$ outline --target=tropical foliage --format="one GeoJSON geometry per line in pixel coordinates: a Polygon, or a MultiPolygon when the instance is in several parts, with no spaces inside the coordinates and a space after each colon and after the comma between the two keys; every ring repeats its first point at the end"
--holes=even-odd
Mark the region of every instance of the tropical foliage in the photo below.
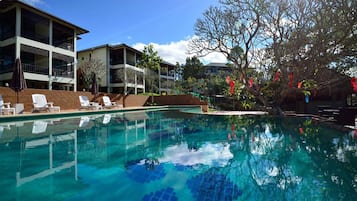
{"type": "MultiPolygon", "coordinates": [[[[352,0],[328,0],[324,1],[312,0],[221,0],[221,6],[212,6],[203,13],[203,17],[197,20],[195,27],[196,37],[190,43],[190,53],[200,56],[204,56],[212,52],[221,52],[232,63],[235,70],[235,79],[236,87],[241,87],[245,97],[251,97],[266,106],[277,105],[284,99],[283,95],[293,87],[308,95],[314,89],[328,84],[328,79],[317,83],[311,83],[315,76],[319,75],[323,69],[332,68],[338,71],[348,73],[351,68],[357,65],[356,49],[357,43],[357,26],[357,2],[352,0]],[[303,88],[297,88],[299,82],[303,82],[303,88]],[[279,71],[278,79],[274,78],[279,71]],[[254,78],[253,83],[250,78],[254,78]]],[[[238,100],[243,98],[236,94],[238,100]]]]}
{"type": "Polygon", "coordinates": [[[152,93],[158,93],[158,88],[159,78],[158,71],[160,67],[160,62],[161,64],[162,60],[158,54],[158,53],[154,48],[152,44],[148,44],[150,45],[144,47],[143,53],[140,60],[139,59],[138,67],[144,68],[145,70],[145,81],[146,91],[150,91],[152,93]]]}

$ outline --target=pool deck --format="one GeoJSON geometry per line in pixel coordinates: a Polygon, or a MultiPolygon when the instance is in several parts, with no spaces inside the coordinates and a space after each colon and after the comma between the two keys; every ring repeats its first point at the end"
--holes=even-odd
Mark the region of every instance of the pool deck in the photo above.
{"type": "Polygon", "coordinates": [[[203,113],[201,114],[216,115],[268,115],[268,113],[263,111],[213,111],[211,112],[203,113]]]}

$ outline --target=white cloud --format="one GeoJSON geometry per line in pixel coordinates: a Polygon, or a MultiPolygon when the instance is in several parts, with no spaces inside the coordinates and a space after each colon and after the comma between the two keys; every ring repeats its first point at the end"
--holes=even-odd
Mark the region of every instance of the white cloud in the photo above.
{"type": "MultiPolygon", "coordinates": [[[[154,46],[154,50],[156,50],[161,58],[164,60],[173,64],[177,64],[175,63],[178,62],[181,64],[185,64],[187,59],[185,58],[195,56],[193,55],[187,54],[187,50],[189,42],[192,38],[187,38],[187,39],[174,42],[171,42],[167,44],[149,43],[154,46]]],[[[212,53],[202,58],[200,58],[202,63],[206,64],[212,62],[221,62],[225,63],[226,62],[226,58],[220,53],[212,53]]],[[[133,49],[134,48],[142,51],[147,44],[141,43],[137,43],[133,45],[133,49]]]]}

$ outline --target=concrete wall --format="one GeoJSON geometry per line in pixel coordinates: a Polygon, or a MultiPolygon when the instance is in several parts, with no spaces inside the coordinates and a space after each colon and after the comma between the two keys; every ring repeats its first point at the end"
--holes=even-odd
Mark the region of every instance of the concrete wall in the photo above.
{"type": "MultiPolygon", "coordinates": [[[[121,94],[114,94],[100,93],[96,98],[89,92],[78,92],[58,90],[34,89],[26,89],[18,93],[19,103],[23,103],[24,105],[25,112],[31,112],[33,107],[32,106],[32,94],[45,94],[48,102],[53,102],[55,106],[60,106],[62,110],[76,110],[80,107],[79,98],[77,98],[81,95],[85,95],[91,100],[102,103],[102,95],[107,95],[114,101],[118,103],[116,104],[121,104],[125,107],[139,107],[147,105],[151,102],[151,97],[142,95],[129,95],[125,96],[121,94]]],[[[199,99],[190,95],[168,95],[166,96],[154,96],[154,102],[158,105],[207,105],[207,103],[202,101],[199,99]]],[[[0,94],[2,95],[4,102],[10,102],[12,105],[16,103],[16,94],[11,88],[5,87],[0,87],[0,94]]]]}
{"type": "MultiPolygon", "coordinates": [[[[95,97],[89,92],[78,92],[58,90],[33,89],[32,89],[26,89],[18,93],[19,103],[24,103],[25,112],[31,112],[33,107],[32,106],[32,94],[42,94],[46,95],[47,101],[50,102],[54,102],[54,106],[60,106],[62,110],[71,110],[80,108],[79,98],[77,98],[81,95],[85,95],[91,100],[95,97]]],[[[123,104],[127,107],[135,107],[144,106],[149,96],[133,95],[129,95],[125,97],[121,95],[113,94],[105,94],[114,99],[117,104],[123,104]]],[[[2,95],[4,102],[10,102],[12,105],[16,103],[16,93],[12,89],[5,87],[0,87],[0,94],[2,95]]],[[[98,98],[94,99],[98,102],[102,102],[100,95],[98,98]]],[[[104,93],[100,94],[104,95],[104,93]]]]}

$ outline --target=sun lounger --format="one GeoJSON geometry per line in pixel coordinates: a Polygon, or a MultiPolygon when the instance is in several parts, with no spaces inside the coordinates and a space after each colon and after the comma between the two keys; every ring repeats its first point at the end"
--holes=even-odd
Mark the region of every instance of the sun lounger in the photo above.
{"type": "Polygon", "coordinates": [[[47,102],[46,96],[42,94],[32,94],[33,106],[33,110],[32,112],[38,111],[38,112],[46,110],[45,111],[53,112],[51,111],[58,110],[56,111],[60,112],[60,107],[58,106],[53,106],[53,102],[47,102]]]}
{"type": "Polygon", "coordinates": [[[117,105],[116,102],[112,102],[108,96],[104,96],[102,97],[103,101],[103,108],[109,108],[120,107],[120,105],[117,105]]]}
{"type": "Polygon", "coordinates": [[[8,114],[13,113],[11,114],[15,115],[15,108],[11,107],[9,102],[7,102],[5,103],[2,97],[2,95],[0,95],[0,115],[4,114],[8,114]]]}
{"type": "Polygon", "coordinates": [[[79,111],[80,109],[84,109],[97,110],[102,109],[102,107],[99,103],[95,102],[90,102],[87,96],[79,96],[80,104],[80,106],[79,111]]]}

